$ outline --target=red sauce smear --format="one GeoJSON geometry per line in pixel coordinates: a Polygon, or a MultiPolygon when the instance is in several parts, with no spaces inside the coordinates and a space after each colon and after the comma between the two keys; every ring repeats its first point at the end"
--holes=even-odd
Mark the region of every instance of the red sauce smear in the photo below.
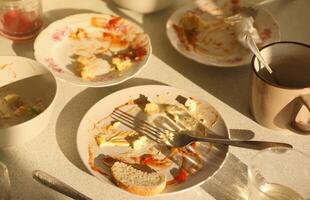
{"type": "MultiPolygon", "coordinates": [[[[131,164],[135,164],[146,165],[155,168],[161,169],[165,169],[170,166],[171,166],[172,162],[174,156],[179,155],[182,157],[182,163],[177,174],[175,175],[174,179],[167,181],[166,185],[171,185],[181,183],[187,180],[190,174],[193,174],[202,167],[202,162],[201,155],[196,152],[197,151],[192,151],[186,148],[171,148],[170,154],[161,159],[156,158],[153,154],[145,154],[141,156],[133,157],[135,156],[129,158],[132,160],[131,164]],[[196,163],[193,163],[189,166],[187,166],[187,157],[191,157],[195,159],[196,163]],[[195,169],[193,170],[190,169],[195,169]]],[[[94,161],[94,157],[91,146],[89,148],[89,164],[93,170],[98,172],[106,176],[110,175],[102,171],[95,166],[94,161]]],[[[146,103],[147,99],[144,98],[144,96],[139,96],[141,97],[134,100],[131,100],[117,107],[116,109],[129,105],[137,105],[146,103]]],[[[129,162],[120,158],[116,158],[107,156],[103,160],[104,164],[110,167],[112,166],[114,161],[118,161],[126,163],[129,162]]],[[[206,156],[211,150],[213,145],[211,144],[206,152],[206,156]]],[[[194,150],[197,146],[197,143],[192,143],[191,146],[194,150]]]]}
{"type": "Polygon", "coordinates": [[[166,168],[170,166],[171,164],[171,162],[168,156],[163,159],[158,159],[153,156],[155,155],[149,154],[145,154],[140,157],[140,164],[142,164],[150,166],[157,168],[166,168]]]}
{"type": "Polygon", "coordinates": [[[263,42],[270,38],[272,33],[272,31],[271,30],[266,28],[266,29],[263,30],[260,34],[260,38],[261,38],[263,42]]]}
{"type": "Polygon", "coordinates": [[[184,46],[186,50],[190,50],[190,46],[191,44],[194,48],[196,46],[197,38],[197,31],[193,30],[187,30],[175,24],[173,24],[173,27],[178,37],[181,44],[184,45],[184,46]]]}
{"type": "Polygon", "coordinates": [[[112,17],[105,26],[105,28],[109,29],[110,30],[117,28],[119,25],[119,23],[122,18],[123,17],[112,17]]]}
{"type": "Polygon", "coordinates": [[[231,0],[231,3],[234,4],[239,4],[240,2],[240,0],[231,0]]]}

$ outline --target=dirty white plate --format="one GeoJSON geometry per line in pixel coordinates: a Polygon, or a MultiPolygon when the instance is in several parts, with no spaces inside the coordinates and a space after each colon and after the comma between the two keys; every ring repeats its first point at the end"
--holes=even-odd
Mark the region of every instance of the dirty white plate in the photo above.
{"type": "MultiPolygon", "coordinates": [[[[102,162],[101,154],[115,156],[121,155],[128,150],[128,147],[105,146],[100,148],[97,145],[94,137],[98,132],[102,131],[102,125],[110,124],[111,120],[110,115],[116,107],[120,108],[125,111],[140,119],[146,119],[151,123],[157,124],[157,128],[164,124],[165,115],[161,115],[154,118],[146,116],[143,111],[139,110],[139,106],[131,105],[123,105],[132,100],[136,99],[143,95],[158,104],[165,103],[182,106],[176,99],[180,95],[184,97],[193,97],[198,103],[196,113],[200,114],[206,120],[202,123],[207,126],[211,126],[211,130],[215,132],[219,137],[229,138],[229,134],[226,126],[220,114],[206,101],[180,89],[167,86],[157,85],[150,85],[146,86],[140,86],[124,89],[109,95],[101,100],[89,109],[82,119],[78,129],[77,138],[77,144],[78,152],[84,164],[90,172],[104,183],[114,185],[107,175],[103,175],[93,168],[91,163],[108,174],[107,168],[101,168],[102,162]],[[163,122],[162,124],[157,122],[163,122]]],[[[202,166],[196,173],[189,175],[185,182],[168,185],[160,195],[174,194],[182,191],[186,191],[202,184],[210,177],[214,175],[221,167],[228,153],[228,146],[214,145],[207,143],[199,143],[195,148],[201,155],[202,166]]],[[[167,180],[172,180],[174,176],[173,173],[178,170],[178,166],[174,161],[173,164],[167,168],[163,168],[157,171],[166,175],[167,180]]],[[[121,124],[117,129],[127,130],[129,129],[121,124]]],[[[144,154],[144,150],[139,150],[139,155],[144,154]]],[[[144,148],[149,149],[151,145],[144,148]]],[[[136,153],[134,149],[132,153],[136,153]]]]}
{"type": "MultiPolygon", "coordinates": [[[[196,43],[198,45],[194,48],[191,47],[187,48],[181,40],[177,33],[176,29],[179,25],[180,20],[185,13],[194,13],[202,18],[207,23],[212,24],[216,18],[214,15],[217,14],[232,15],[233,11],[238,9],[242,5],[250,2],[242,1],[218,0],[219,1],[207,0],[208,4],[206,4],[208,10],[211,14],[198,8],[197,4],[191,3],[175,11],[167,21],[166,28],[168,38],[175,49],[184,56],[202,64],[221,67],[234,67],[249,64],[252,56],[252,54],[249,49],[244,48],[237,40],[233,27],[220,26],[216,28],[212,28],[218,26],[213,24],[208,30],[202,29],[204,30],[199,31],[199,37],[196,43]]],[[[279,41],[280,37],[279,27],[274,18],[267,11],[259,7],[257,15],[254,19],[254,27],[257,29],[263,43],[257,45],[260,47],[273,42],[279,41]]]]}
{"type": "MultiPolygon", "coordinates": [[[[139,26],[127,20],[122,18],[123,21],[121,25],[114,25],[115,23],[114,19],[119,17],[106,14],[90,14],[83,14],[73,15],[52,23],[44,30],[37,37],[34,44],[34,52],[36,60],[41,63],[54,73],[56,77],[76,85],[95,87],[101,87],[113,85],[120,83],[130,78],[138,73],[147,62],[151,53],[151,45],[149,37],[143,31],[139,26]],[[133,65],[124,71],[113,70],[109,71],[111,64],[111,55],[107,56],[101,54],[97,56],[97,61],[95,72],[97,78],[90,80],[82,79],[77,72],[77,59],[76,52],[80,52],[85,51],[81,54],[92,55],[94,50],[100,48],[102,45],[110,50],[113,48],[108,47],[109,42],[102,40],[105,33],[116,35],[119,34],[126,34],[126,40],[131,45],[135,35],[142,33],[145,39],[144,44],[145,56],[140,60],[133,62],[133,65]],[[73,39],[72,37],[73,33],[77,33],[78,28],[86,32],[86,38],[83,38],[83,34],[81,32],[81,39],[73,39]],[[96,18],[96,24],[100,24],[100,26],[94,26],[94,20],[96,18]]],[[[124,52],[127,48],[113,49],[114,53],[124,52]]]]}

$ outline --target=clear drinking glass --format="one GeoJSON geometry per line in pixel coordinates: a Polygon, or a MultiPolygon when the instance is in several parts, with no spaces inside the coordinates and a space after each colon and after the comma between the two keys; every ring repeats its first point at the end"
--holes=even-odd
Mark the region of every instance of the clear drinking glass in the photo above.
{"type": "Polygon", "coordinates": [[[42,11],[41,0],[0,0],[0,33],[4,36],[10,39],[15,40],[26,40],[34,37],[38,33],[41,28],[43,23],[42,16],[42,11]]]}
{"type": "Polygon", "coordinates": [[[248,174],[249,178],[248,183],[248,199],[251,200],[310,200],[310,156],[307,155],[297,150],[287,148],[273,147],[259,152],[251,161],[248,168],[248,174]]]}
{"type": "Polygon", "coordinates": [[[9,200],[10,198],[10,181],[7,167],[2,163],[0,161],[0,200],[9,200]]]}

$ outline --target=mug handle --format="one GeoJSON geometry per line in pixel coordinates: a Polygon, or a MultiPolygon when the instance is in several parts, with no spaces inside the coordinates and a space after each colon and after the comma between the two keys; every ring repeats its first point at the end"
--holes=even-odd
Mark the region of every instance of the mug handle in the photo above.
{"type": "Polygon", "coordinates": [[[306,132],[310,131],[310,94],[304,94],[306,95],[301,95],[300,97],[302,104],[302,105],[296,116],[294,120],[295,127],[304,132],[306,132]]]}

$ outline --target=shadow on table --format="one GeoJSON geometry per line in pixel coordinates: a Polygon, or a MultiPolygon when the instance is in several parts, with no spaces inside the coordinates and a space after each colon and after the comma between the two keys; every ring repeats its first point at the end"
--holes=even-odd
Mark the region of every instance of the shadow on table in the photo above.
{"type": "MultiPolygon", "coordinates": [[[[44,24],[42,29],[46,28],[49,24],[55,21],[71,15],[85,13],[95,13],[96,11],[85,9],[75,9],[67,8],[65,9],[55,9],[44,13],[43,18],[44,24]]],[[[12,44],[12,48],[16,54],[16,55],[26,57],[33,59],[34,59],[34,51],[33,46],[35,38],[30,40],[19,42],[13,42],[12,44]]]]}
{"type": "Polygon", "coordinates": [[[80,169],[88,173],[89,173],[79,157],[76,145],[76,141],[77,131],[80,121],[86,112],[97,102],[104,97],[116,91],[129,87],[141,85],[147,85],[158,84],[163,85],[163,83],[156,81],[148,79],[134,78],[130,80],[118,85],[112,87],[96,88],[90,88],[86,89],[71,99],[65,106],[61,112],[57,120],[56,125],[56,136],[57,142],[64,155],[68,158],[67,159],[80,169]],[[76,116],[73,119],[72,116],[76,116]]]}
{"type": "MultiPolygon", "coordinates": [[[[24,165],[25,160],[23,158],[19,159],[16,159],[15,147],[10,147],[12,148],[4,149],[0,150],[0,161],[4,163],[7,167],[9,172],[11,188],[11,199],[13,200],[17,199],[28,200],[28,199],[35,200],[42,200],[42,191],[46,191],[44,195],[44,200],[53,200],[58,198],[60,196],[51,190],[46,188],[37,182],[32,178],[32,170],[24,165]],[[13,156],[15,159],[12,159],[13,156]]],[[[21,146],[17,147],[21,149],[21,146]]],[[[1,174],[0,177],[1,180],[1,174]]],[[[1,182],[0,185],[1,188],[1,182]]]]}
{"type": "Polygon", "coordinates": [[[215,175],[206,181],[201,187],[216,199],[235,200],[247,200],[247,185],[248,181],[247,174],[247,166],[239,159],[235,156],[233,154],[229,153],[223,165],[215,175]]]}

